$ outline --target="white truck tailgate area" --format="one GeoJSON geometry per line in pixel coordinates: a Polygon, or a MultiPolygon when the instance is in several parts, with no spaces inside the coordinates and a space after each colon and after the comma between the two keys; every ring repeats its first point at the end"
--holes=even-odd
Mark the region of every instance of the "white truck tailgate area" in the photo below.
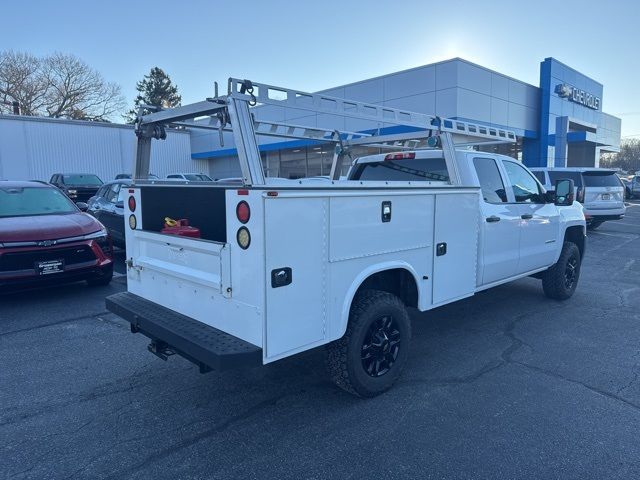
{"type": "Polygon", "coordinates": [[[257,346],[262,346],[262,321],[260,312],[257,307],[234,301],[232,297],[230,245],[224,243],[205,241],[139,230],[128,231],[127,246],[127,258],[134,258],[134,264],[128,268],[127,278],[129,292],[231,334],[257,346]]]}

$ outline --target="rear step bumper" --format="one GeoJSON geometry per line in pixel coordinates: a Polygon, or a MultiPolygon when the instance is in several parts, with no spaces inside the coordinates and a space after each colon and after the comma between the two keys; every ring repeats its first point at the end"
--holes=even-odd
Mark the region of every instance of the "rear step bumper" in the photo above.
{"type": "Polygon", "coordinates": [[[108,310],[130,322],[132,333],[142,333],[152,340],[148,350],[165,360],[168,355],[176,353],[196,364],[203,373],[213,369],[222,370],[231,368],[262,365],[262,349],[256,346],[222,331],[145,299],[128,292],[123,292],[106,297],[106,306],[108,310]]]}

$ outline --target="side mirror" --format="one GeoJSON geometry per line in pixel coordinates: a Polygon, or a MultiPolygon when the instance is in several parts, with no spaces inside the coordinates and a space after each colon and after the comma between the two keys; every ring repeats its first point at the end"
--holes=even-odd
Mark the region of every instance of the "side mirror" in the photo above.
{"type": "Polygon", "coordinates": [[[573,204],[575,196],[574,191],[574,184],[573,180],[569,179],[562,179],[556,181],[555,188],[555,202],[554,202],[556,206],[569,206],[573,204]]]}
{"type": "Polygon", "coordinates": [[[124,201],[121,200],[121,201],[116,202],[115,205],[116,208],[124,208],[124,201]]]}
{"type": "Polygon", "coordinates": [[[88,209],[88,204],[84,202],[76,202],[76,206],[83,212],[86,212],[88,209]]]}

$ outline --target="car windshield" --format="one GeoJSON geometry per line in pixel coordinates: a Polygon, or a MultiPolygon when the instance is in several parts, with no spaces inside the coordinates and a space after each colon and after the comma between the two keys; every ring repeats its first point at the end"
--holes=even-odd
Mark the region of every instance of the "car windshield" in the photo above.
{"type": "Polygon", "coordinates": [[[620,187],[620,183],[617,176],[612,172],[607,172],[589,171],[583,173],[583,177],[585,186],[590,187],[620,187]]]}
{"type": "Polygon", "coordinates": [[[449,181],[449,175],[444,158],[427,158],[423,159],[386,160],[382,162],[368,163],[363,163],[358,166],[351,179],[356,180],[401,181],[449,181]]]}
{"type": "Polygon", "coordinates": [[[76,213],[78,210],[74,204],[66,195],[56,188],[30,187],[6,187],[0,189],[0,218],[23,216],[45,215],[54,214],[76,213]]]}
{"type": "Polygon", "coordinates": [[[64,175],[63,180],[65,185],[92,185],[99,186],[103,183],[98,176],[90,174],[72,174],[70,175],[64,175]]]}
{"type": "Polygon", "coordinates": [[[212,181],[212,179],[206,175],[202,174],[184,174],[185,179],[191,181],[212,181]]]}

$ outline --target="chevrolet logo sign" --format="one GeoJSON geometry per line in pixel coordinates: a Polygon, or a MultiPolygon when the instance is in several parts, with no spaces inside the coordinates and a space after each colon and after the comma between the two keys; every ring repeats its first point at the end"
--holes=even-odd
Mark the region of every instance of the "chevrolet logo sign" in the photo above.
{"type": "Polygon", "coordinates": [[[58,242],[55,240],[43,240],[45,241],[41,241],[37,242],[37,246],[43,247],[47,247],[55,245],[58,242]]]}
{"type": "Polygon", "coordinates": [[[595,110],[599,110],[601,101],[599,97],[565,83],[556,85],[555,92],[559,97],[568,99],[568,100],[595,110]]]}

